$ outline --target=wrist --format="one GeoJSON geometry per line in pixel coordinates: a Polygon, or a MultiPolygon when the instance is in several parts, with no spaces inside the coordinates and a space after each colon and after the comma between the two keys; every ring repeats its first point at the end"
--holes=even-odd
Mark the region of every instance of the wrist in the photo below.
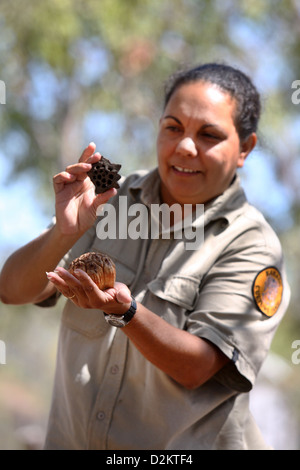
{"type": "Polygon", "coordinates": [[[125,314],[130,308],[132,304],[132,301],[130,302],[120,304],[117,312],[110,313],[113,315],[119,315],[121,316],[125,314]]]}
{"type": "Polygon", "coordinates": [[[123,327],[127,325],[132,319],[136,313],[137,307],[136,301],[135,300],[133,296],[130,304],[124,304],[124,308],[129,307],[123,313],[113,314],[109,314],[104,312],[103,311],[105,320],[112,326],[119,327],[123,327]]]}
{"type": "Polygon", "coordinates": [[[74,245],[80,238],[83,234],[78,233],[80,232],[72,233],[67,233],[60,229],[59,225],[57,223],[52,226],[51,230],[51,234],[53,239],[58,245],[58,246],[63,245],[67,247],[67,249],[68,249],[74,245]]]}

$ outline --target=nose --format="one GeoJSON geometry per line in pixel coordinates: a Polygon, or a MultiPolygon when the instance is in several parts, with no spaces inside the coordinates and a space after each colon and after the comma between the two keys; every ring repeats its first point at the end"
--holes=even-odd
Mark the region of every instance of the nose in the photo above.
{"type": "Polygon", "coordinates": [[[178,144],[176,149],[178,153],[184,156],[196,157],[198,153],[194,140],[190,137],[184,137],[178,144]]]}

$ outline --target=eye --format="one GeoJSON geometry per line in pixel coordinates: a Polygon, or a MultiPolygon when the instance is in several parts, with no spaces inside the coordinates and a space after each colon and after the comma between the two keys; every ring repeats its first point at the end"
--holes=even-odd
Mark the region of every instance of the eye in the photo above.
{"type": "Polygon", "coordinates": [[[177,126],[173,126],[172,125],[168,126],[165,128],[171,132],[179,132],[180,130],[181,129],[177,126]]]}
{"type": "Polygon", "coordinates": [[[209,139],[207,140],[220,141],[221,139],[222,138],[218,135],[211,133],[205,132],[201,134],[204,138],[209,139]]]}

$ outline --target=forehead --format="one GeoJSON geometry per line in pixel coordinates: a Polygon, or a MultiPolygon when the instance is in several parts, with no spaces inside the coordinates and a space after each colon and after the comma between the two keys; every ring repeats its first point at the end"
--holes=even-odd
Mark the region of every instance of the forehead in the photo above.
{"type": "Polygon", "coordinates": [[[202,118],[206,120],[228,120],[233,121],[236,107],[236,103],[229,93],[222,90],[216,85],[204,82],[192,82],[190,83],[181,85],[172,95],[164,111],[164,116],[174,113],[189,117],[202,118]]]}

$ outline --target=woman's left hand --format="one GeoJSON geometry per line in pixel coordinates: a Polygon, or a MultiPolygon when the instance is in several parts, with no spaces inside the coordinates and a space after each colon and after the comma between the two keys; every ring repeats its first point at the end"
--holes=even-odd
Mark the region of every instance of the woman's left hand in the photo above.
{"type": "Polygon", "coordinates": [[[119,282],[115,282],[114,286],[105,290],[100,290],[96,284],[92,280],[85,272],[79,269],[76,271],[75,275],[70,274],[67,270],[61,267],[57,267],[55,271],[47,273],[48,278],[55,286],[60,293],[72,301],[76,305],[82,308],[91,309],[99,309],[108,313],[123,315],[130,307],[131,303],[131,295],[130,291],[126,285],[119,282]]]}

